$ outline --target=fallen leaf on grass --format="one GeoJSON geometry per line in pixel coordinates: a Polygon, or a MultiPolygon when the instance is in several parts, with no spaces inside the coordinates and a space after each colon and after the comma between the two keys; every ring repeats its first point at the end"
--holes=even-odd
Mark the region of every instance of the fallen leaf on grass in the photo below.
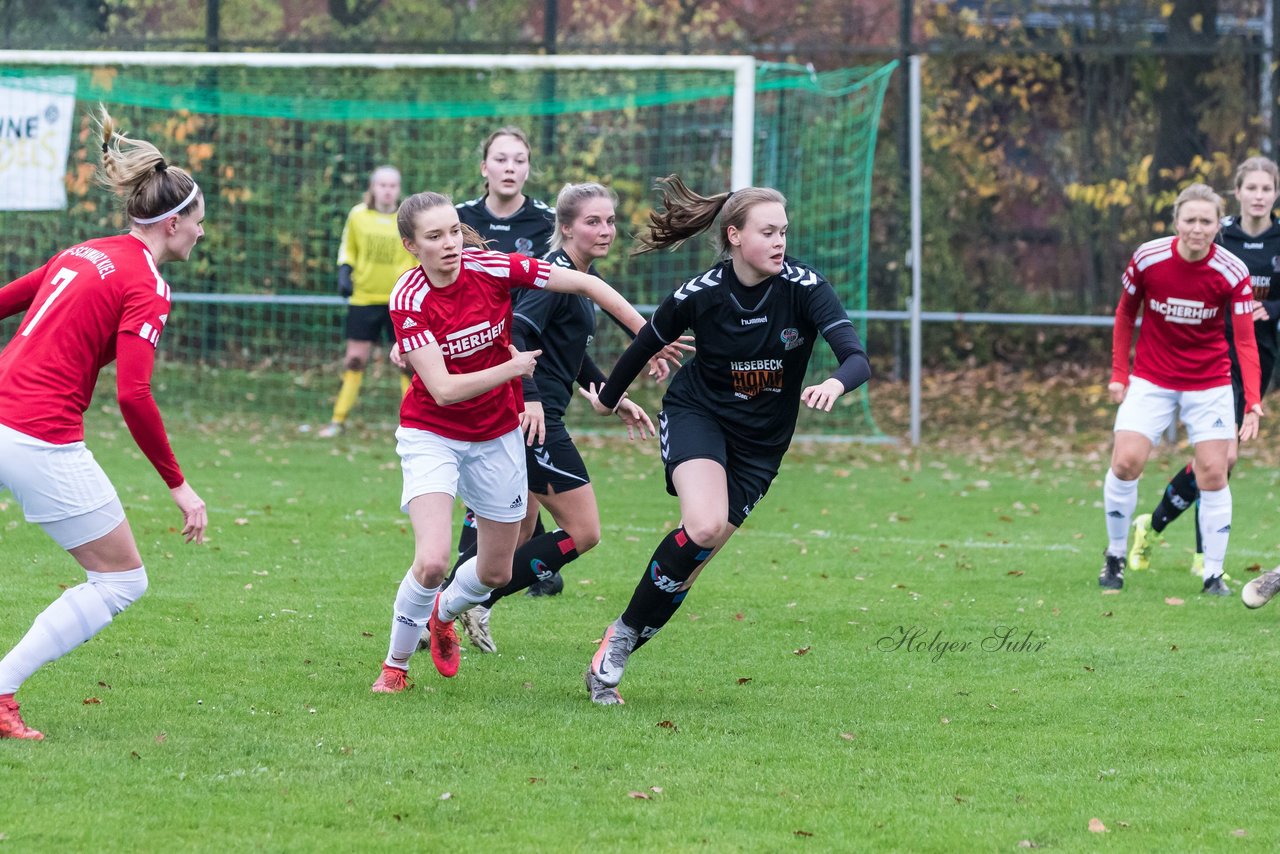
{"type": "Polygon", "coordinates": [[[1247,831],[1241,828],[1231,831],[1231,835],[1238,837],[1243,837],[1247,836],[1247,831]]]}
{"type": "Polygon", "coordinates": [[[167,733],[162,731],[154,737],[154,741],[158,744],[163,744],[167,739],[167,733]]]}
{"type": "Polygon", "coordinates": [[[736,684],[740,685],[744,685],[749,683],[753,680],[751,677],[741,677],[736,680],[736,684]]]}
{"type": "Polygon", "coordinates": [[[443,801],[450,800],[452,796],[451,792],[446,791],[439,796],[439,800],[443,801]]]}
{"type": "Polygon", "coordinates": [[[1260,564],[1255,563],[1246,567],[1244,571],[1254,573],[1261,572],[1262,568],[1260,564]]]}
{"type": "Polygon", "coordinates": [[[680,727],[670,720],[664,720],[655,725],[658,726],[656,727],[669,729],[678,732],[680,727]]]}
{"type": "Polygon", "coordinates": [[[102,681],[98,681],[98,685],[110,691],[111,687],[109,684],[102,681]]]}
{"type": "Polygon", "coordinates": [[[1114,589],[1108,589],[1101,591],[1101,595],[1119,595],[1121,591],[1114,589]]]}
{"type": "Polygon", "coordinates": [[[237,526],[244,526],[249,524],[249,519],[242,517],[238,517],[234,521],[237,526]]]}
{"type": "Polygon", "coordinates": [[[952,721],[948,718],[944,717],[940,719],[940,723],[945,725],[950,723],[952,721]]]}
{"type": "Polygon", "coordinates": [[[1012,570],[1007,572],[1007,575],[1012,576],[1021,576],[1025,574],[1023,570],[1012,570]]]}
{"type": "Polygon", "coordinates": [[[856,737],[855,733],[849,732],[841,732],[840,735],[841,738],[847,741],[853,741],[856,737]]]}
{"type": "Polygon", "coordinates": [[[1088,825],[1088,831],[1095,833],[1103,833],[1108,832],[1106,827],[1100,819],[1096,818],[1090,818],[1088,825]]]}
{"type": "Polygon", "coordinates": [[[88,697],[83,700],[83,705],[89,705],[100,704],[101,700],[97,697],[88,697]]]}
{"type": "Polygon", "coordinates": [[[649,800],[651,797],[648,793],[639,791],[628,791],[628,797],[635,799],[649,800]]]}
{"type": "Polygon", "coordinates": [[[361,634],[364,637],[374,637],[373,633],[366,631],[362,631],[361,634]]]}
{"type": "Polygon", "coordinates": [[[531,777],[527,780],[530,784],[534,784],[544,782],[544,778],[536,777],[531,777]]]}
{"type": "Polygon", "coordinates": [[[1114,612],[1110,611],[1104,611],[1106,612],[1102,612],[1101,616],[1104,617],[1112,617],[1114,612]]]}
{"type": "Polygon", "coordinates": [[[741,621],[744,620],[744,613],[739,612],[734,615],[734,619],[737,621],[741,621]]]}
{"type": "Polygon", "coordinates": [[[811,648],[810,646],[806,646],[800,648],[793,651],[793,654],[797,656],[802,656],[808,654],[811,648]]]}
{"type": "Polygon", "coordinates": [[[1183,599],[1176,597],[1166,597],[1164,600],[1165,604],[1172,606],[1180,606],[1185,604],[1185,601],[1183,599]]]}
{"type": "Polygon", "coordinates": [[[801,837],[812,837],[814,834],[811,832],[803,830],[795,830],[792,834],[801,837]]]}
{"type": "Polygon", "coordinates": [[[1024,839],[1019,841],[1017,845],[1020,848],[1034,849],[1040,847],[1038,843],[1028,839],[1024,839]]]}

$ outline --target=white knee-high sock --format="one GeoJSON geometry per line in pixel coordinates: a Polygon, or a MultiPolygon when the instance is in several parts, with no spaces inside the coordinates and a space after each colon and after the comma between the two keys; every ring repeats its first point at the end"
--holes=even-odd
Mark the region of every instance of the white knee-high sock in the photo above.
{"type": "Polygon", "coordinates": [[[1200,494],[1199,521],[1204,551],[1204,565],[1203,576],[1205,580],[1222,574],[1229,539],[1232,517],[1232,498],[1229,485],[1221,489],[1209,491],[1201,490],[1200,494]]]}
{"type": "Polygon", "coordinates": [[[402,581],[393,608],[393,617],[391,623],[389,649],[385,662],[389,666],[407,670],[409,660],[415,651],[419,639],[432,611],[439,588],[425,588],[416,579],[411,568],[402,581]]]}
{"type": "Polygon", "coordinates": [[[113,617],[141,596],[148,586],[145,568],[140,567],[134,570],[108,573],[86,572],[87,582],[67,590],[38,616],[25,636],[0,662],[0,694],[14,694],[22,683],[41,666],[59,658],[91,638],[112,622],[113,617]]]}
{"type": "Polygon", "coordinates": [[[477,559],[474,555],[459,567],[452,582],[441,594],[438,616],[442,621],[452,621],[459,614],[486,600],[494,589],[483,584],[478,577],[477,568],[477,559]]]}
{"type": "Polygon", "coordinates": [[[1138,478],[1130,481],[1121,480],[1109,467],[1104,482],[1104,508],[1109,545],[1106,551],[1110,555],[1125,556],[1128,544],[1128,534],[1131,521],[1138,499],[1138,478]]]}

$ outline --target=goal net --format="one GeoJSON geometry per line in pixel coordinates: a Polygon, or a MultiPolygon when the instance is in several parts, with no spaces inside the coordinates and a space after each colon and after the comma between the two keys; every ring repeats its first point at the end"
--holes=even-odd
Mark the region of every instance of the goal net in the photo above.
{"type": "MultiPolygon", "coordinates": [[[[746,57],[446,57],[249,54],[65,54],[0,51],[0,108],[7,92],[74,93],[74,116],[65,176],[66,207],[51,211],[0,210],[0,237],[8,280],[42,263],[57,249],[127,227],[111,200],[92,180],[98,158],[90,114],[102,102],[126,133],[154,142],[172,161],[191,170],[206,194],[206,235],[188,262],[163,268],[176,297],[156,370],[156,395],[165,411],[183,410],[198,418],[226,415],[316,423],[327,420],[342,368],[344,305],[335,290],[338,241],[347,211],[360,200],[373,167],[388,163],[401,169],[405,194],[426,189],[449,193],[457,202],[482,195],[479,144],[493,129],[512,123],[525,129],[533,145],[533,171],[525,193],[551,203],[562,184],[595,179],[619,195],[619,241],[598,270],[643,311],[713,260],[709,239],[693,241],[675,252],[628,257],[629,241],[654,203],[653,179],[675,172],[703,194],[751,184],[777,187],[789,198],[790,253],[816,266],[831,280],[865,334],[867,241],[872,161],[881,105],[892,66],[818,73],[792,66],[759,64],[746,57]]],[[[396,421],[400,384],[384,358],[370,366],[353,420],[381,428],[396,421]]],[[[864,393],[846,396],[834,417],[803,414],[798,432],[851,437],[880,436],[864,393]]],[[[626,343],[623,335],[604,323],[592,354],[606,371],[626,343]]],[[[15,158],[44,156],[40,140],[0,140],[15,158]]],[[[811,372],[818,380],[831,370],[831,353],[819,343],[811,372]]],[[[0,183],[17,180],[11,164],[0,163],[0,183]]],[[[569,412],[581,427],[598,427],[580,412],[569,412]]]]}

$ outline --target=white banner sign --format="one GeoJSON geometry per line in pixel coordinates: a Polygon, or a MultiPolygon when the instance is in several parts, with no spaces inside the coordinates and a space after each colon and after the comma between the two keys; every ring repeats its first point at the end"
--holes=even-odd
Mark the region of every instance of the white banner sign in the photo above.
{"type": "Polygon", "coordinates": [[[0,210],[53,210],[66,208],[66,171],[73,123],[76,79],[70,76],[0,80],[0,210]]]}

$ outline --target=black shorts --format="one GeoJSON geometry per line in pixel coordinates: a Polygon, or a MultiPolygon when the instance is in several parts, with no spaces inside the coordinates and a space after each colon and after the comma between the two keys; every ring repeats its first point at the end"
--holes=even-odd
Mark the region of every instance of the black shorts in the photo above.
{"type": "Polygon", "coordinates": [[[539,495],[546,495],[551,488],[557,493],[567,492],[590,483],[586,467],[563,422],[557,419],[548,419],[546,423],[546,434],[544,444],[526,447],[529,491],[539,495]]]}
{"type": "Polygon", "coordinates": [[[659,432],[668,494],[677,495],[671,475],[678,464],[695,459],[708,459],[718,462],[726,471],[729,510],[728,521],[736,527],[740,527],[766,493],[777,474],[787,447],[754,446],[725,432],[717,420],[708,413],[683,407],[668,407],[659,413],[659,432]]]}
{"type": "Polygon", "coordinates": [[[381,341],[390,342],[395,340],[394,330],[388,306],[384,305],[371,305],[365,306],[349,305],[345,325],[345,335],[347,340],[375,342],[381,341]]]}

